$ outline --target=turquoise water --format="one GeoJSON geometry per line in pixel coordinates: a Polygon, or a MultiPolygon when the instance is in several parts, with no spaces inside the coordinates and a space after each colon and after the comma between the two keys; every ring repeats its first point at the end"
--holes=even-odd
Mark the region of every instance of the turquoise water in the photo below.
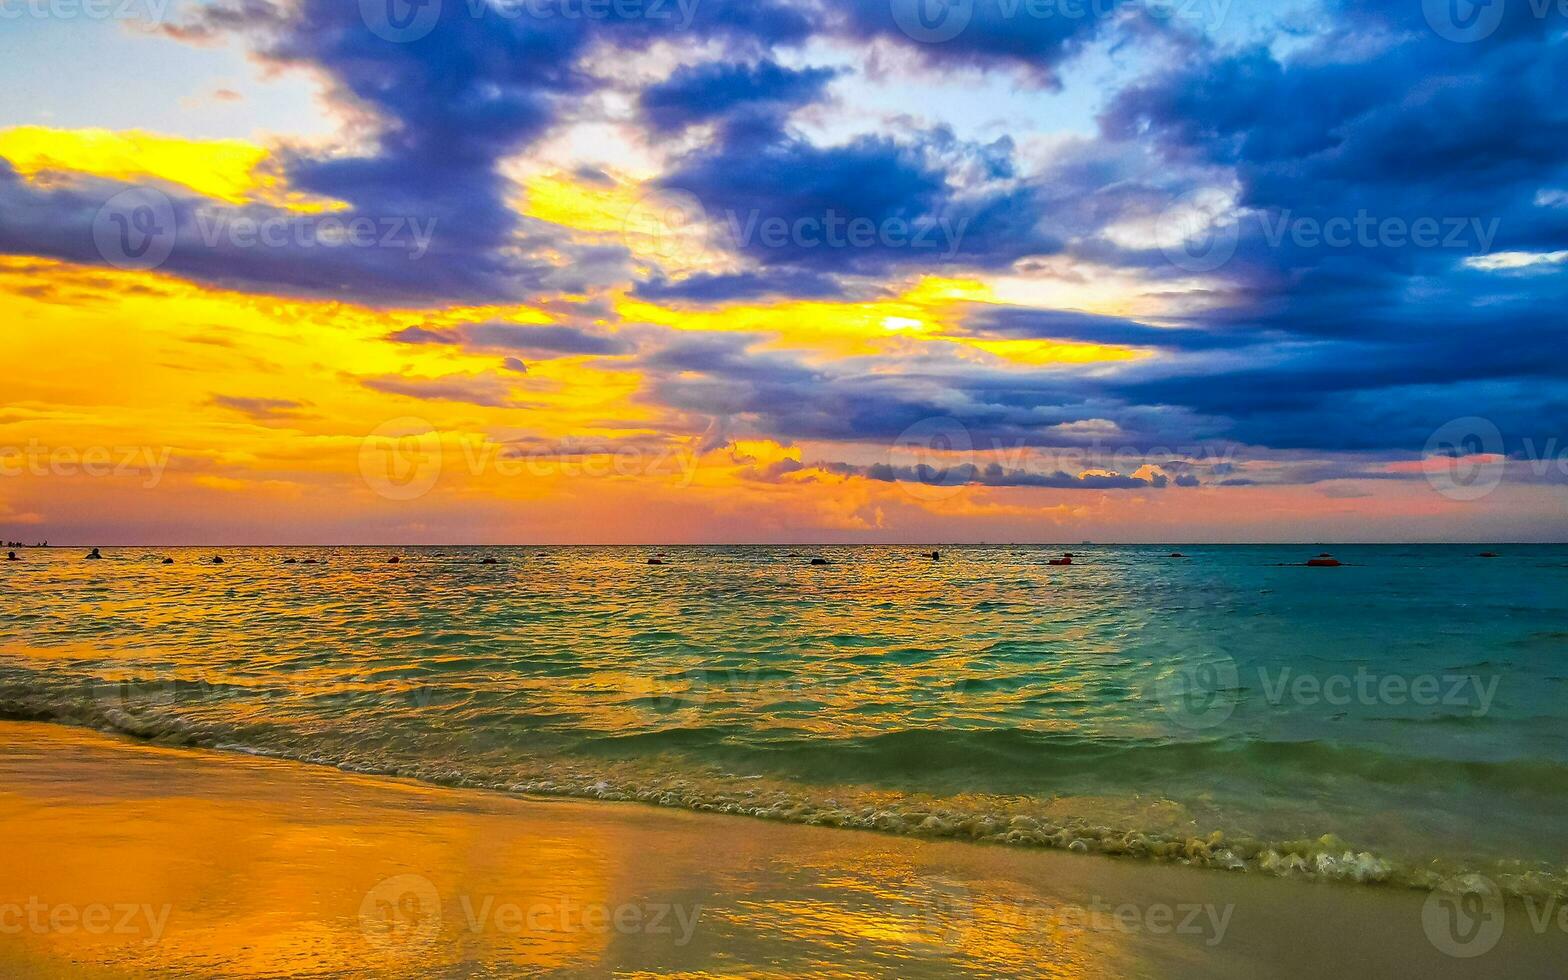
{"type": "Polygon", "coordinates": [[[1178,547],[1080,547],[1070,569],[1047,565],[1062,549],[999,546],[946,549],[935,563],[913,547],[664,549],[662,566],[649,566],[650,548],[109,549],[94,563],[79,550],[30,550],[0,568],[8,603],[0,631],[0,716],[84,724],[168,743],[262,753],[456,785],[711,809],[773,819],[1076,850],[1289,875],[1429,886],[1460,870],[1489,874],[1514,891],[1563,891],[1568,878],[1568,546],[1178,547]],[[1302,568],[1319,551],[1332,551],[1345,568],[1302,568]]]}

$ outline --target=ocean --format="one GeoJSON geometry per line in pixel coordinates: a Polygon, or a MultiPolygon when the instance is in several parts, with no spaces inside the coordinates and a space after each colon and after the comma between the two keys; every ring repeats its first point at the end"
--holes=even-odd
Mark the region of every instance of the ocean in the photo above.
{"type": "Polygon", "coordinates": [[[1020,847],[1043,847],[1308,879],[1433,887],[1458,874],[1482,874],[1513,894],[1568,894],[1568,546],[1083,546],[1070,567],[1050,566],[1064,546],[104,549],[104,561],[83,561],[86,549],[30,549],[0,567],[7,603],[0,629],[0,717],[88,726],[169,745],[260,754],[458,787],[652,804],[768,819],[1020,847]],[[1328,551],[1343,567],[1303,566],[1328,551]]]}

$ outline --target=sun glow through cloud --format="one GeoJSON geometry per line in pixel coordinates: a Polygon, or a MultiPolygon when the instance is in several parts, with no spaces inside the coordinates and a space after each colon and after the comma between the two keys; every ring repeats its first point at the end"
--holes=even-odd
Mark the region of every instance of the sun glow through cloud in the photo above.
{"type": "MultiPolygon", "coordinates": [[[[166,460],[155,488],[122,496],[145,466],[115,478],[33,473],[0,484],[0,515],[96,536],[252,536],[261,517],[304,538],[663,535],[705,541],[760,528],[781,539],[835,533],[896,537],[1048,536],[1076,521],[1092,536],[1253,534],[1238,514],[1272,514],[1256,534],[1345,526],[1441,536],[1457,502],[1430,464],[1450,441],[1504,461],[1484,519],[1526,536],[1551,525],[1556,468],[1523,458],[1555,430],[1524,405],[1560,403],[1560,378],[1524,379],[1519,364],[1541,364],[1543,311],[1560,308],[1565,254],[1548,226],[1568,174],[1476,178],[1462,203],[1426,173],[1405,174],[1406,199],[1383,201],[1372,188],[1388,134],[1328,103],[1296,118],[1266,113],[1219,134],[1189,119],[1239,120],[1204,81],[1252,57],[1304,88],[1328,84],[1337,64],[1447,58],[1453,86],[1483,91],[1492,83],[1458,52],[1342,15],[1371,42],[1322,60],[1311,37],[1244,56],[1218,31],[1186,65],[1165,57],[1187,26],[1120,38],[1126,21],[1072,25],[1082,36],[1023,32],[1017,50],[981,34],[920,46],[871,14],[821,21],[765,3],[771,21],[702,11],[680,36],[649,27],[438,18],[420,44],[387,43],[355,13],[308,1],[312,31],[284,12],[187,10],[160,35],[102,34],[105,55],[135,67],[174,45],[227,45],[250,56],[257,75],[205,82],[235,114],[264,104],[275,81],[315,87],[322,113],[277,136],[217,139],[119,125],[110,111],[96,128],[52,128],[17,107],[0,123],[0,299],[0,355],[13,367],[0,435],[9,460],[58,448],[141,447],[166,460]],[[443,473],[421,496],[392,501],[365,483],[359,455],[374,433],[413,419],[430,430],[443,473]],[[1323,132],[1362,154],[1366,187],[1316,160],[1273,160],[1271,147],[1315,144],[1323,132]],[[1454,209],[1518,219],[1449,229],[1458,245],[1413,246],[1408,233],[1454,209]],[[1310,234],[1342,214],[1375,231],[1334,249],[1310,234]],[[873,72],[848,55],[870,42],[886,57],[873,72]],[[977,68],[988,81],[970,91],[947,80],[977,68]]],[[[1248,35],[1271,37],[1273,19],[1254,11],[1248,35]]]]}

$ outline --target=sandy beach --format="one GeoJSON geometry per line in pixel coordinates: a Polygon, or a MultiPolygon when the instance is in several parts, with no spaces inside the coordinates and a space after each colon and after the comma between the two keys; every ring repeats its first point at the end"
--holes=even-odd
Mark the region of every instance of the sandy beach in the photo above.
{"type": "Polygon", "coordinates": [[[440,788],[234,754],[160,748],[57,725],[5,724],[0,745],[0,828],[7,854],[0,886],[0,973],[10,977],[250,976],[267,977],[603,975],[734,976],[1320,976],[1332,975],[1557,976],[1568,955],[1568,937],[1548,911],[1507,906],[1500,935],[1442,951],[1427,896],[1410,890],[1283,880],[1049,852],[912,839],[618,804],[562,802],[440,788]]]}

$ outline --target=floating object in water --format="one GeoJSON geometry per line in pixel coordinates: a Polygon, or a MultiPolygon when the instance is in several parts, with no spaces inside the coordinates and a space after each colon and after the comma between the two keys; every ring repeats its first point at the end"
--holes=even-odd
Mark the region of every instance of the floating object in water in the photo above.
{"type": "Polygon", "coordinates": [[[314,559],[305,559],[301,561],[301,564],[310,565],[314,565],[318,564],[318,560],[314,559]]]}
{"type": "Polygon", "coordinates": [[[401,562],[401,558],[397,556],[394,556],[388,559],[388,564],[398,564],[401,562]]]}
{"type": "Polygon", "coordinates": [[[220,556],[213,556],[211,559],[211,564],[220,565],[225,563],[224,559],[220,556]]]}
{"type": "Polygon", "coordinates": [[[480,564],[487,565],[498,565],[499,563],[497,559],[493,558],[485,558],[480,564]]]}
{"type": "Polygon", "coordinates": [[[1501,557],[1498,553],[1492,552],[1483,552],[1477,557],[1490,559],[1501,557]]]}
{"type": "Polygon", "coordinates": [[[1053,559],[1049,561],[1049,565],[1054,566],[1072,566],[1074,555],[1069,553],[1058,559],[1053,559]]]}
{"type": "Polygon", "coordinates": [[[829,561],[826,558],[812,558],[810,564],[814,566],[824,566],[829,565],[829,561]]]}
{"type": "Polygon", "coordinates": [[[651,566],[661,566],[666,563],[660,558],[654,557],[647,560],[647,564],[651,566]]]}
{"type": "Polygon", "coordinates": [[[17,555],[15,551],[9,551],[7,554],[7,561],[15,562],[20,560],[17,555]]]}
{"type": "Polygon", "coordinates": [[[1325,555],[1315,559],[1310,560],[1306,563],[1308,567],[1342,567],[1342,563],[1331,556],[1325,555]]]}
{"type": "Polygon", "coordinates": [[[942,557],[940,551],[934,551],[929,554],[929,558],[934,561],[940,561],[942,557]]]}
{"type": "Polygon", "coordinates": [[[171,557],[166,557],[162,559],[162,564],[166,565],[170,565],[175,564],[175,560],[171,557]]]}
{"type": "Polygon", "coordinates": [[[1173,552],[1167,557],[1175,559],[1188,558],[1185,554],[1178,552],[1173,552]]]}
{"type": "Polygon", "coordinates": [[[88,555],[85,556],[85,560],[102,560],[103,558],[99,550],[101,549],[94,547],[88,555]]]}
{"type": "Polygon", "coordinates": [[[1322,553],[1316,557],[1323,559],[1330,559],[1334,557],[1331,553],[1322,553]]]}

